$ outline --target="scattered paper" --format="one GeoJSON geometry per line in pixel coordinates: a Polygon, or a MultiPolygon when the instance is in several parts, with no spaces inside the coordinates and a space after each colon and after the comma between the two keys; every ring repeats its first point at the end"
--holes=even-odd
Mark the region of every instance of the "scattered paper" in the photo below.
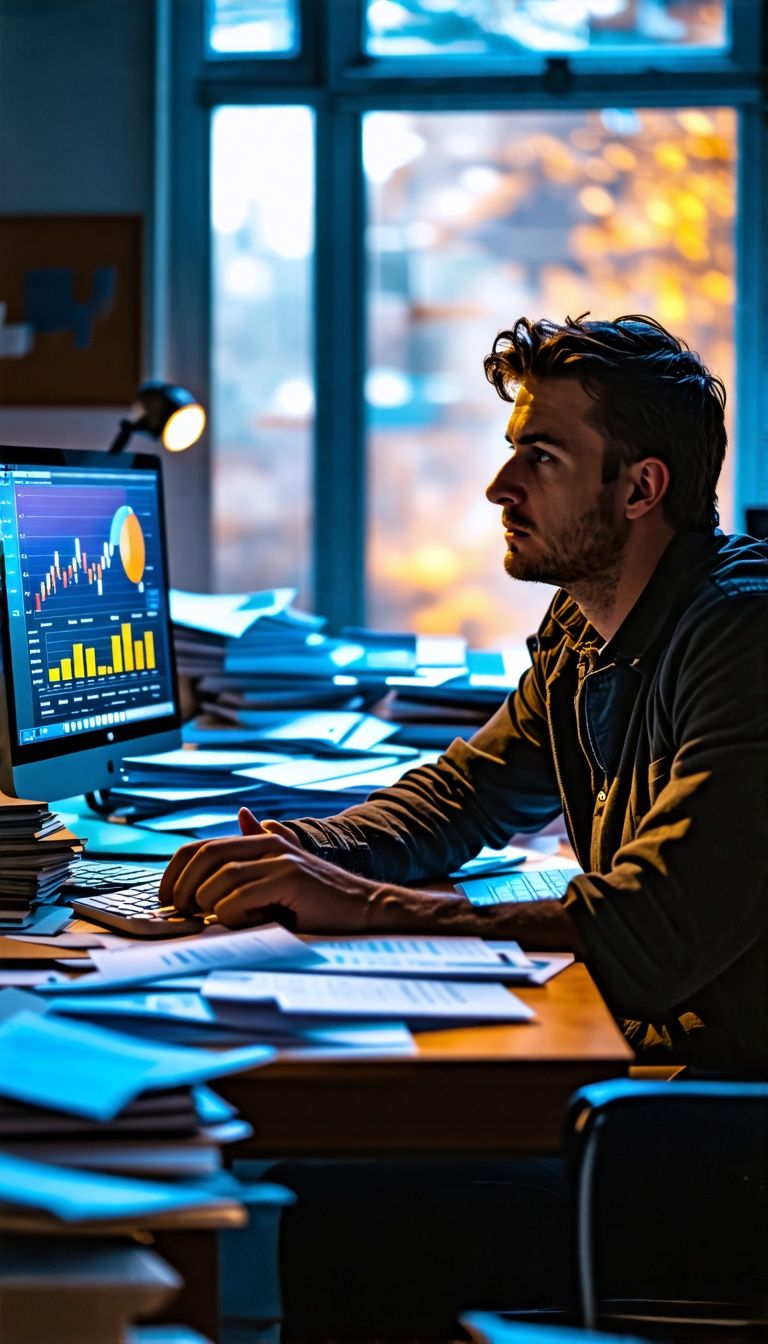
{"type": "Polygon", "coordinates": [[[533,958],[533,968],[528,974],[527,983],[535,985],[543,985],[550,979],[564,970],[574,962],[574,954],[565,953],[561,954],[536,954],[533,958]]]}
{"type": "Polygon", "coordinates": [[[267,925],[257,929],[240,931],[208,938],[166,939],[140,944],[132,943],[126,949],[92,949],[91,956],[99,971],[71,981],[40,987],[46,993],[88,992],[175,976],[238,968],[253,970],[281,965],[297,970],[321,961],[319,955],[279,925],[267,925]]]}
{"type": "Polygon", "coordinates": [[[51,980],[51,972],[44,969],[31,969],[24,967],[0,969],[0,988],[5,987],[19,986],[34,987],[43,985],[51,980]]]}
{"type": "Polygon", "coordinates": [[[226,972],[209,975],[201,993],[215,1005],[217,1017],[228,1025],[244,1026],[269,1021],[277,1013],[284,1014],[289,1022],[295,1014],[308,1026],[311,1018],[398,1019],[410,1024],[437,1025],[488,1022],[521,1022],[534,1018],[534,1012],[500,984],[311,974],[226,972]]]}
{"type": "Polygon", "coordinates": [[[414,1055],[417,1051],[416,1043],[406,1025],[398,1022],[353,1022],[345,1024],[333,1024],[306,1028],[298,1034],[296,1045],[280,1046],[280,1053],[290,1058],[316,1058],[321,1052],[323,1059],[342,1058],[351,1054],[357,1059],[386,1055],[414,1055]]]}
{"type": "Polygon", "coordinates": [[[256,1045],[220,1052],[141,1044],[128,1037],[99,1027],[24,1012],[0,1024],[0,1094],[22,1102],[102,1121],[111,1120],[131,1100],[145,1090],[185,1086],[264,1064],[275,1054],[268,1046],[256,1045]]]}
{"type": "Polygon", "coordinates": [[[172,588],[169,595],[171,617],[174,623],[188,628],[232,638],[239,638],[262,616],[279,614],[287,608],[296,595],[296,589],[281,588],[258,594],[208,594],[189,592],[172,588]],[[257,597],[264,600],[257,603],[252,600],[257,597]]]}
{"type": "Polygon", "coordinates": [[[0,1023],[25,1012],[35,1015],[45,1013],[49,1007],[48,1003],[32,993],[20,988],[10,987],[0,990],[0,1023]]]}
{"type": "Polygon", "coordinates": [[[315,974],[331,971],[335,973],[380,975],[401,977],[411,975],[421,978],[498,980],[503,981],[509,970],[524,971],[533,965],[516,944],[506,944],[503,956],[497,952],[494,945],[479,938],[443,937],[413,937],[394,935],[380,938],[312,939],[311,945],[327,964],[314,967],[315,974]]]}
{"type": "Polygon", "coordinates": [[[485,847],[473,858],[464,863],[461,867],[449,873],[450,880],[461,880],[476,876],[490,876],[496,874],[503,874],[523,863],[528,856],[526,850],[509,845],[497,850],[485,847]]]}
{"type": "Polygon", "coordinates": [[[233,1201],[210,1193],[203,1187],[184,1184],[137,1180],[115,1175],[76,1170],[16,1157],[0,1152],[0,1201],[3,1205],[42,1210],[66,1222],[98,1220],[121,1221],[184,1209],[226,1207],[233,1201]]]}

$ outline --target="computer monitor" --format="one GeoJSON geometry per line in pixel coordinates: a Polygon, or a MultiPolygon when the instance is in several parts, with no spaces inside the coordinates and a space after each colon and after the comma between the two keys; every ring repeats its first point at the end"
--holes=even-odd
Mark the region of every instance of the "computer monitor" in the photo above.
{"type": "Polygon", "coordinates": [[[2,667],[0,671],[0,787],[8,795],[43,800],[99,790],[119,782],[123,756],[172,748],[180,742],[180,709],[169,610],[164,516],[160,462],[152,456],[0,447],[0,611],[2,667]]]}

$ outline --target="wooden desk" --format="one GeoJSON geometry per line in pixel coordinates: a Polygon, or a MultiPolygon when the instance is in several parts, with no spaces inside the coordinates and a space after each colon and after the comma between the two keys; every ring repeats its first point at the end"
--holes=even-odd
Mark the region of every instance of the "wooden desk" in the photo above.
{"type": "Polygon", "coordinates": [[[408,1057],[315,1061],[286,1060],[216,1084],[253,1125],[254,1136],[232,1152],[238,1157],[415,1156],[550,1154],[559,1150],[564,1107],[570,1094],[585,1083],[625,1074],[633,1056],[583,965],[574,964],[543,987],[515,990],[538,1014],[535,1023],[423,1033],[417,1037],[418,1054],[408,1057]]]}

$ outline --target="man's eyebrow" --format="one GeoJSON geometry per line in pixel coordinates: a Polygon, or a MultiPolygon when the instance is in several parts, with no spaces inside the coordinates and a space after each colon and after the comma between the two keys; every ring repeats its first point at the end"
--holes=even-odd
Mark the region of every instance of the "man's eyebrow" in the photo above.
{"type": "Polygon", "coordinates": [[[518,436],[516,443],[510,437],[508,433],[505,434],[506,441],[513,447],[517,445],[525,446],[535,444],[547,444],[565,453],[569,452],[567,446],[552,436],[545,432],[528,432],[518,436]]]}

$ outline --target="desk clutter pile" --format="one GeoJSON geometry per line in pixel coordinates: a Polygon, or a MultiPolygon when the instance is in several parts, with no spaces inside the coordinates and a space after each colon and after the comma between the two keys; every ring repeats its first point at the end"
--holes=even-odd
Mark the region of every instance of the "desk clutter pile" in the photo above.
{"type": "MultiPolygon", "coordinates": [[[[0,1313],[3,1339],[10,1343],[55,1338],[65,1344],[105,1344],[116,1339],[168,1344],[207,1344],[200,1333],[180,1326],[143,1326],[127,1331],[128,1321],[160,1310],[176,1299],[185,1282],[172,1267],[182,1237],[242,1229],[257,1204],[259,1224],[275,1228],[283,1206],[294,1201],[291,1192],[266,1182],[245,1188],[224,1165],[224,1148],[249,1137],[252,1128],[208,1084],[225,1076],[259,1067],[273,1058],[274,1050],[261,1045],[218,1051],[173,1048],[54,1013],[54,1002],[22,990],[0,989],[0,1313]],[[147,1246],[165,1236],[171,1265],[147,1246]]],[[[182,1291],[180,1316],[199,1310],[182,1291]]]]}
{"type": "MultiPolygon", "coordinates": [[[[232,933],[214,924],[193,936],[143,942],[75,920],[61,928],[72,912],[54,902],[83,845],[44,805],[8,800],[0,809],[0,852],[6,921],[0,936],[0,1213],[29,1209],[61,1222],[212,1206],[235,1195],[220,1162],[220,1146],[243,1136],[244,1126],[206,1084],[231,1072],[263,1065],[280,1052],[359,1059],[416,1052],[411,1031],[490,1023],[528,1023],[536,1015],[507,985],[540,985],[570,958],[526,958],[517,945],[462,938],[299,939],[278,925],[232,933]]],[[[434,756],[458,731],[469,735],[503,698],[519,672],[510,656],[467,653],[462,642],[354,631],[337,640],[322,635],[320,620],[292,610],[290,590],[222,598],[174,593],[173,608],[180,671],[193,682],[199,713],[186,730],[184,748],[158,756],[132,757],[110,799],[117,813],[151,832],[204,837],[236,833],[236,809],[245,802],[261,816],[329,815],[434,756]]],[[[522,857],[511,849],[473,861],[503,873],[522,857]]]]}
{"type": "Polygon", "coordinates": [[[411,1030],[532,1021],[535,1012],[505,986],[511,983],[539,984],[567,964],[570,957],[527,958],[514,943],[488,943],[472,938],[299,939],[277,925],[231,933],[213,926],[200,935],[145,943],[81,928],[45,940],[23,935],[5,939],[4,988],[0,989],[0,1216],[32,1210],[58,1222],[127,1219],[192,1209],[209,1210],[237,1197],[237,1188],[221,1165],[220,1148],[250,1133],[226,1102],[208,1089],[212,1081],[268,1064],[279,1050],[295,1057],[368,1058],[415,1053],[411,1030]],[[8,946],[15,941],[25,953],[15,973],[8,946]]]}
{"type": "Polygon", "coordinates": [[[54,934],[68,921],[69,912],[54,905],[68,876],[83,850],[82,843],[44,803],[6,798],[0,807],[0,934],[32,928],[41,935],[54,934]]]}
{"type": "Polygon", "coordinates": [[[157,1041],[139,1041],[108,1028],[75,1021],[53,1011],[54,1002],[29,992],[7,987],[0,991],[0,1214],[4,1220],[34,1215],[38,1225],[134,1221],[184,1212],[213,1213],[229,1208],[238,1198],[238,1185],[223,1168],[222,1147],[247,1137],[251,1129],[208,1085],[212,1080],[269,1062],[275,1051],[262,1045],[218,1052],[168,1047],[157,1041]]]}
{"type": "Polygon", "coordinates": [[[457,736],[471,736],[514,687],[529,659],[526,650],[492,652],[467,650],[464,640],[350,629],[337,639],[322,634],[323,619],[293,609],[294,590],[220,596],[170,591],[178,669],[189,685],[197,716],[184,729],[185,751],[127,759],[125,781],[109,792],[117,816],[153,830],[202,839],[237,833],[236,812],[241,804],[274,819],[332,815],[399,779],[410,767],[431,762],[457,736]]]}

